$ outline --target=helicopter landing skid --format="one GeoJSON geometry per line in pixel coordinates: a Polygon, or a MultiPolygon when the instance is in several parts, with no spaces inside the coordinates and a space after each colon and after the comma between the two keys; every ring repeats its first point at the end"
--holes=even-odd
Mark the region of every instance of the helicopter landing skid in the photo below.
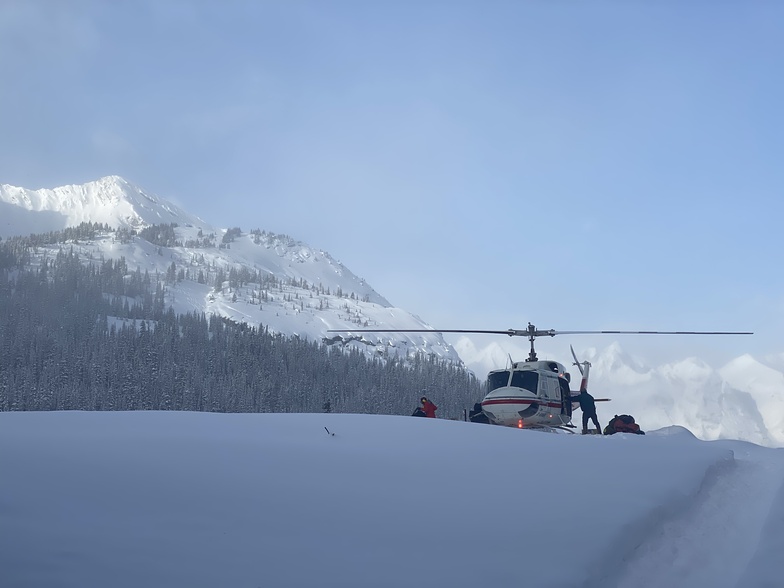
{"type": "Polygon", "coordinates": [[[522,427],[527,430],[533,430],[554,433],[561,433],[576,434],[576,428],[573,424],[570,428],[568,425],[531,425],[522,427]]]}

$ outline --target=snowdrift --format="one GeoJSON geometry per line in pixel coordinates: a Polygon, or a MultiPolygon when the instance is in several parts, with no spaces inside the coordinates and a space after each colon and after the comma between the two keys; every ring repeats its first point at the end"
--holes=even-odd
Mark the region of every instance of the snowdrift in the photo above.
{"type": "Polygon", "coordinates": [[[733,449],[725,442],[703,442],[677,426],[642,436],[618,434],[610,437],[551,434],[460,422],[405,417],[333,414],[69,413],[0,413],[0,569],[7,586],[111,587],[320,586],[528,586],[547,587],[613,585],[628,558],[659,523],[687,510],[710,480],[736,467],[733,449]]]}

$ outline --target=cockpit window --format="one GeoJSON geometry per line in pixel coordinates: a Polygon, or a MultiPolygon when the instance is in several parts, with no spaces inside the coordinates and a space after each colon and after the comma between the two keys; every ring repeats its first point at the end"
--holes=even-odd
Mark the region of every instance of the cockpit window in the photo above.
{"type": "Polygon", "coordinates": [[[538,374],[534,371],[527,371],[514,371],[512,375],[511,386],[526,389],[536,395],[538,388],[538,374]]]}
{"type": "Polygon", "coordinates": [[[489,392],[500,387],[504,387],[508,385],[510,371],[499,371],[497,372],[493,372],[488,375],[487,391],[489,392]]]}

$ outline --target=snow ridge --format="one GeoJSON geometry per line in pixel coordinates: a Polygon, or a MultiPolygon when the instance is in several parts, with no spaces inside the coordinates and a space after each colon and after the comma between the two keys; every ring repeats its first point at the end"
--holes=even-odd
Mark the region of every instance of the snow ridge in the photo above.
{"type": "MultiPolygon", "coordinates": [[[[70,185],[49,189],[31,190],[4,184],[0,186],[0,202],[16,206],[26,211],[55,213],[60,226],[52,226],[49,230],[56,230],[86,222],[107,224],[114,228],[126,227],[136,229],[149,225],[174,223],[207,226],[203,221],[169,202],[147,192],[118,176],[109,176],[81,185],[70,185]]],[[[35,226],[31,232],[18,226],[13,234],[26,234],[40,229],[35,226]]],[[[13,229],[9,227],[3,231],[13,229]]]]}

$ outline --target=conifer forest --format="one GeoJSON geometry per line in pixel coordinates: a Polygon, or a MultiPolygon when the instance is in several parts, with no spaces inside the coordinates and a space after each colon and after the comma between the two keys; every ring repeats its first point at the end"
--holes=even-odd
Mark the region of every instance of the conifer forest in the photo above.
{"type": "Polygon", "coordinates": [[[164,303],[167,277],[129,269],[124,258],[83,262],[68,248],[68,239],[87,238],[100,227],[88,223],[66,231],[0,241],[0,410],[169,410],[231,412],[332,412],[410,415],[424,390],[439,406],[438,417],[463,418],[463,411],[481,398],[481,387],[472,373],[450,362],[419,354],[412,357],[372,358],[354,349],[342,349],[314,341],[269,332],[264,326],[237,323],[220,316],[197,313],[177,314],[164,303]],[[55,256],[36,256],[36,246],[62,242],[55,256]]]}

